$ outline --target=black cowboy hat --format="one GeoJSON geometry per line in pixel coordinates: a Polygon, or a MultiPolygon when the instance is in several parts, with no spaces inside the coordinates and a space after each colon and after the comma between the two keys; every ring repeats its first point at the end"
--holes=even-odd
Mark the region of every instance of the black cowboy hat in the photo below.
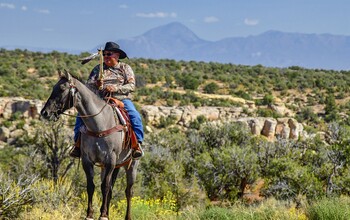
{"type": "Polygon", "coordinates": [[[119,45],[117,43],[113,42],[107,42],[105,45],[105,47],[103,51],[114,51],[119,53],[120,54],[119,59],[122,59],[127,58],[127,54],[122,50],[121,50],[119,45]]]}

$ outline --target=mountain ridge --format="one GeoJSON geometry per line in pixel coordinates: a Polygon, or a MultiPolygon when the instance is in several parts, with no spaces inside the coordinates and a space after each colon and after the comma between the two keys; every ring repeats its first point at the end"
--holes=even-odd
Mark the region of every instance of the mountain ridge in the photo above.
{"type": "MultiPolygon", "coordinates": [[[[350,70],[350,62],[347,61],[350,56],[350,36],[326,34],[315,34],[293,33],[285,32],[274,30],[269,30],[257,35],[251,35],[244,37],[229,37],[216,41],[209,41],[202,39],[187,27],[181,23],[177,22],[172,22],[167,24],[153,28],[140,35],[129,38],[115,40],[127,53],[130,58],[163,59],[170,59],[188,61],[230,63],[240,65],[261,65],[269,67],[282,67],[299,66],[304,68],[338,70],[350,70]]],[[[50,52],[49,48],[27,48],[25,49],[44,52],[50,52]]],[[[59,51],[78,54],[78,50],[50,49],[59,51]]],[[[102,46],[102,44],[91,49],[90,51],[95,51],[102,46]]],[[[17,48],[14,46],[2,47],[8,49],[12,49],[17,48]]]]}
{"type": "Polygon", "coordinates": [[[318,68],[323,69],[346,70],[350,70],[350,64],[347,59],[350,55],[350,36],[335,35],[329,34],[314,34],[292,33],[270,30],[257,35],[252,35],[245,37],[230,37],[215,41],[207,41],[200,38],[185,26],[177,22],[173,22],[150,30],[139,36],[129,39],[120,39],[116,41],[128,52],[130,57],[140,58],[161,59],[171,59],[189,61],[196,61],[228,63],[247,65],[257,65],[259,64],[270,67],[279,67],[300,66],[306,68],[318,68]]]}

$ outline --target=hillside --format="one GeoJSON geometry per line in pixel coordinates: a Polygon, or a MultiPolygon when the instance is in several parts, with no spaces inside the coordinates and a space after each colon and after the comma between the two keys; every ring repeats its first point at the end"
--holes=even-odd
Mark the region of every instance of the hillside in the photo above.
{"type": "MultiPolygon", "coordinates": [[[[238,117],[252,117],[293,118],[304,124],[305,128],[310,131],[323,130],[322,124],[333,121],[347,121],[350,106],[349,97],[350,72],[318,69],[307,69],[296,66],[285,68],[279,68],[265,67],[260,65],[250,66],[214,63],[177,61],[173,60],[131,59],[124,61],[131,65],[136,75],[138,89],[135,95],[135,102],[139,107],[146,106],[161,106],[174,108],[184,106],[191,106],[196,108],[205,107],[227,107],[240,108],[238,117]]],[[[87,54],[73,55],[57,52],[45,53],[17,50],[9,51],[2,49],[0,53],[0,78],[1,97],[23,97],[29,99],[38,99],[44,101],[48,96],[52,86],[56,83],[57,75],[57,69],[66,69],[85,80],[93,66],[97,64],[97,60],[84,65],[79,64],[79,59],[87,54]]],[[[193,36],[193,40],[198,40],[193,36]]]]}
{"type": "MultiPolygon", "coordinates": [[[[134,187],[133,211],[139,216],[151,213],[150,219],[169,219],[171,212],[175,219],[213,219],[202,215],[197,210],[215,210],[207,215],[237,216],[237,210],[231,211],[233,204],[241,204],[248,209],[237,208],[254,219],[261,215],[270,217],[272,212],[279,211],[278,219],[295,219],[301,216],[305,219],[310,216],[309,208],[317,205],[323,198],[333,204],[338,204],[340,200],[347,205],[331,209],[347,217],[350,176],[349,162],[350,122],[348,117],[350,109],[349,96],[350,72],[318,69],[307,69],[296,66],[285,68],[273,68],[260,65],[253,66],[187,61],[140,59],[124,60],[135,70],[138,89],[134,97],[135,104],[144,116],[146,133],[143,144],[145,150],[134,187]],[[273,200],[272,207],[256,208],[273,200]],[[310,136],[297,136],[305,130],[310,136]],[[337,203],[329,198],[341,198],[337,203]],[[252,217],[252,211],[259,214],[252,217]],[[198,218],[194,218],[190,214],[196,214],[198,218]]],[[[48,220],[57,215],[69,219],[83,218],[86,208],[86,182],[80,162],[68,157],[73,138],[74,112],[70,112],[73,117],[64,116],[54,123],[38,120],[38,112],[49,95],[52,87],[58,80],[57,69],[66,69],[84,81],[97,60],[81,66],[79,59],[88,54],[74,55],[56,52],[45,53],[17,50],[12,51],[0,50],[0,170],[0,189],[3,194],[0,203],[0,215],[14,219],[22,219],[31,215],[35,220],[46,214],[48,220]]],[[[111,216],[120,215],[125,193],[125,178],[118,178],[111,204],[111,216]]],[[[96,199],[94,206],[101,201],[96,199]]],[[[329,211],[329,202],[325,206],[329,211]]]]}
{"type": "MultiPolygon", "coordinates": [[[[250,66],[214,63],[177,61],[172,60],[130,59],[123,61],[130,64],[136,74],[137,90],[134,95],[134,100],[137,107],[142,114],[147,132],[152,133],[163,128],[192,129],[198,129],[204,122],[224,121],[222,122],[239,121],[247,126],[253,134],[266,136],[270,141],[280,137],[295,139],[312,136],[327,131],[327,124],[334,121],[350,125],[349,115],[350,109],[349,94],[350,72],[318,69],[307,69],[296,66],[285,68],[279,68],[265,67],[260,65],[250,66]]],[[[30,115],[32,111],[39,112],[42,104],[38,104],[35,110],[29,108],[33,100],[39,100],[43,103],[48,97],[52,87],[57,81],[57,69],[66,69],[83,80],[87,79],[90,71],[98,61],[93,61],[85,65],[80,64],[79,59],[88,54],[74,55],[56,52],[44,53],[18,50],[10,51],[2,49],[0,53],[0,96],[3,97],[0,107],[0,122],[10,124],[17,111],[30,115]],[[23,97],[24,101],[14,102],[12,97],[23,97]]],[[[17,126],[12,126],[10,130],[0,132],[2,144],[11,141],[11,133],[16,134],[17,126]]]]}

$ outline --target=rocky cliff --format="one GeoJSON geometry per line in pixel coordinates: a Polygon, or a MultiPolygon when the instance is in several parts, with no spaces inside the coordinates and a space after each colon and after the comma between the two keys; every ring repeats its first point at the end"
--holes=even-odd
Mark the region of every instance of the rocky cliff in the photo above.
{"type": "MultiPolygon", "coordinates": [[[[191,123],[199,117],[204,117],[209,122],[240,122],[247,126],[254,135],[262,135],[266,137],[271,141],[277,138],[293,139],[297,139],[301,136],[307,136],[303,129],[303,125],[292,118],[280,118],[276,119],[272,118],[256,117],[248,117],[243,111],[242,107],[198,107],[196,108],[192,106],[170,107],[146,105],[142,107],[141,112],[147,124],[146,128],[148,132],[153,132],[156,126],[160,123],[161,119],[171,117],[176,125],[183,127],[185,129],[189,127],[191,123]]],[[[8,97],[4,98],[0,98],[0,121],[9,120],[16,112],[20,112],[27,122],[32,119],[38,119],[40,111],[42,108],[44,103],[39,100],[29,100],[22,98],[15,97],[11,98],[8,97]]],[[[0,133],[0,141],[10,143],[17,135],[21,135],[23,133],[14,126],[8,128],[1,122],[0,133]]],[[[24,129],[31,130],[28,122],[24,127],[24,129]]]]}
{"type": "Polygon", "coordinates": [[[190,123],[195,120],[200,116],[204,116],[208,122],[240,122],[247,126],[254,135],[261,135],[266,136],[269,140],[273,140],[278,137],[288,139],[297,139],[301,136],[307,136],[303,129],[303,125],[299,123],[293,118],[280,118],[276,119],[272,118],[256,117],[248,117],[243,111],[242,107],[198,107],[196,108],[192,106],[172,107],[156,106],[142,106],[142,115],[148,123],[148,125],[155,126],[160,123],[161,118],[172,117],[176,124],[186,128],[189,127],[190,123]]]}

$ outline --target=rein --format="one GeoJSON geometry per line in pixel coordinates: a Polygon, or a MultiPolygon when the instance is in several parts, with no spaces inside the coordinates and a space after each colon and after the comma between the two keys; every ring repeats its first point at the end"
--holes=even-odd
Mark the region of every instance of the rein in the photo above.
{"type": "MultiPolygon", "coordinates": [[[[74,115],[62,112],[61,114],[72,117],[86,118],[93,117],[99,115],[108,104],[111,98],[111,94],[110,94],[107,99],[105,104],[100,110],[100,111],[95,114],[87,115],[74,115]]],[[[66,103],[70,103],[69,94],[71,94],[73,100],[73,104],[72,108],[73,107],[77,106],[74,104],[76,103],[75,101],[76,87],[73,83],[70,83],[70,87],[69,92],[66,103]]],[[[68,106],[68,110],[70,107],[71,106],[68,106]]],[[[62,110],[64,107],[63,105],[62,110]]]]}
{"type": "MultiPolygon", "coordinates": [[[[119,124],[110,129],[96,133],[88,130],[86,132],[88,135],[100,138],[105,137],[115,132],[124,131],[125,131],[125,126],[119,124]]],[[[110,93],[104,105],[101,109],[100,111],[95,114],[87,115],[79,116],[81,115],[76,115],[68,114],[63,112],[62,114],[73,117],[77,117],[84,118],[93,117],[99,115],[108,104],[112,98],[110,93]]],[[[73,82],[70,82],[70,87],[69,92],[67,96],[67,99],[65,103],[70,103],[70,95],[73,100],[73,106],[71,107],[75,107],[76,105],[75,97],[77,89],[73,82]]],[[[64,105],[63,104],[62,109],[66,106],[64,105]]],[[[68,106],[68,110],[70,107],[72,106],[68,106]]]]}

